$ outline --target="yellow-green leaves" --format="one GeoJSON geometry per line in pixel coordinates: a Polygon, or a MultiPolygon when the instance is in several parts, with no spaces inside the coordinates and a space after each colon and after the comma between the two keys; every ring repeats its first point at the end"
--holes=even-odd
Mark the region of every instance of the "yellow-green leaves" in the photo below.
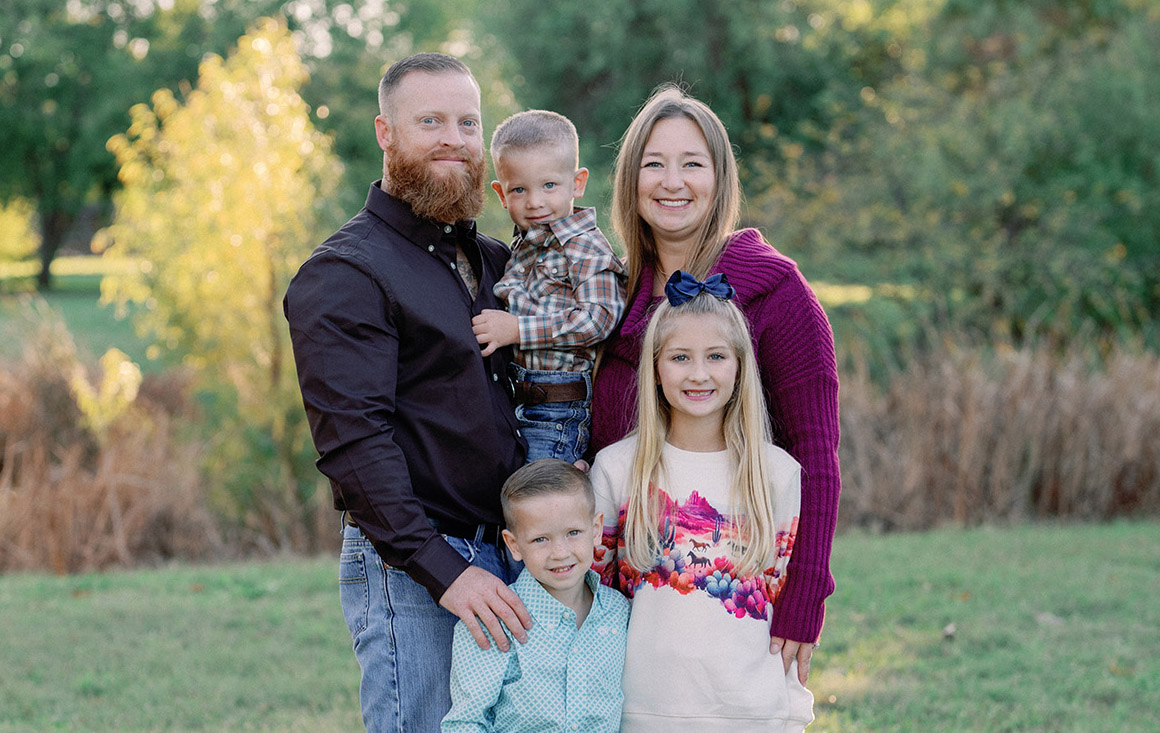
{"type": "Polygon", "coordinates": [[[151,104],[133,107],[128,131],[109,140],[107,148],[117,156],[124,190],[118,198],[115,222],[104,238],[106,257],[136,257],[145,263],[130,274],[102,282],[103,301],[140,304],[138,327],[156,341],[155,352],[170,356],[212,380],[226,380],[237,392],[241,406],[262,407],[273,393],[285,388],[286,342],[279,301],[290,276],[320,238],[319,217],[341,172],[328,138],[315,130],[299,91],[308,78],[289,32],[281,22],[260,21],[227,59],[209,55],[201,65],[197,86],[179,97],[164,89],[154,93],[151,104]]]}

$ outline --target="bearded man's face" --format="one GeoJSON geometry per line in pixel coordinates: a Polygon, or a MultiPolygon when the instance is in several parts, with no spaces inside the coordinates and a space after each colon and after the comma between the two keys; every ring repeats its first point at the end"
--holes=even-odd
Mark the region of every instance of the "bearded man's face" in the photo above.
{"type": "Polygon", "coordinates": [[[409,203],[418,216],[440,222],[450,223],[477,216],[483,209],[485,190],[485,174],[479,92],[472,78],[466,74],[411,72],[401,80],[391,96],[391,114],[385,125],[380,125],[379,141],[385,153],[384,190],[409,203]]]}

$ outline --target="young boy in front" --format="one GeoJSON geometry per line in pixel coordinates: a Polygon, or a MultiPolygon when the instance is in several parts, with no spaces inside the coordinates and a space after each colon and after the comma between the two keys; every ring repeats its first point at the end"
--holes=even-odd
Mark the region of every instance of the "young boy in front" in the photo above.
{"type": "Polygon", "coordinates": [[[589,173],[579,166],[577,131],[565,116],[549,111],[533,110],[510,116],[494,131],[490,151],[498,180],[491,183],[516,227],[513,251],[502,279],[495,284],[494,293],[507,303],[507,311],[487,309],[473,319],[473,329],[486,357],[501,346],[515,345],[515,360],[509,369],[515,392],[516,414],[529,445],[528,462],[552,456],[572,463],[586,453],[590,428],[591,384],[596,345],[610,335],[625,308],[625,268],[596,224],[595,208],[574,208],[574,199],[583,195],[589,173]]]}
{"type": "Polygon", "coordinates": [[[480,649],[461,620],[455,627],[451,674],[452,707],[442,722],[442,733],[489,731],[500,733],[552,730],[614,733],[619,730],[623,698],[621,692],[629,603],[621,594],[602,584],[592,567],[594,548],[601,545],[602,515],[595,512],[594,492],[587,475],[569,462],[543,458],[516,471],[503,486],[501,501],[507,526],[502,535],[513,556],[524,563],[524,570],[511,586],[534,619],[526,643],[503,653],[493,643],[488,650],[480,649]]]}

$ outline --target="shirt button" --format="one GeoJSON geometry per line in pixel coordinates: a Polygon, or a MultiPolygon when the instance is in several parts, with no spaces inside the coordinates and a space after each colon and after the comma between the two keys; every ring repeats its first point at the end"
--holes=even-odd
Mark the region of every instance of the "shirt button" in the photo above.
{"type": "Polygon", "coordinates": [[[452,263],[449,263],[451,269],[456,270],[457,268],[457,266],[455,262],[450,262],[452,263]]]}
{"type": "Polygon", "coordinates": [[[435,247],[433,246],[435,245],[429,245],[426,249],[430,252],[434,252],[435,247]]]}
{"type": "Polygon", "coordinates": [[[443,229],[444,233],[449,233],[452,231],[452,227],[449,225],[445,225],[443,229]]]}
{"type": "Polygon", "coordinates": [[[493,373],[492,378],[493,376],[493,382],[497,382],[498,380],[498,374],[493,373]]]}
{"type": "Polygon", "coordinates": [[[579,724],[577,723],[572,723],[571,726],[572,730],[578,730],[579,728],[579,724]]]}

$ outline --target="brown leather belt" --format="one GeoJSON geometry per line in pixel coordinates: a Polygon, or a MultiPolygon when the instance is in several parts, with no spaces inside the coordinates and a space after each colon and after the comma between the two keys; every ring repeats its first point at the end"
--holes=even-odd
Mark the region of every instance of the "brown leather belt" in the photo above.
{"type": "Polygon", "coordinates": [[[588,388],[585,381],[578,381],[566,383],[552,383],[513,381],[515,403],[524,405],[557,402],[568,402],[585,400],[588,396],[588,388]]]}
{"type": "MultiPolygon", "coordinates": [[[[487,544],[498,545],[502,540],[502,525],[492,524],[472,525],[433,519],[429,517],[428,522],[438,533],[448,536],[471,540],[475,540],[482,526],[482,535],[479,540],[487,544]]],[[[348,512],[344,512],[345,521],[348,526],[359,527],[348,512]]]]}

